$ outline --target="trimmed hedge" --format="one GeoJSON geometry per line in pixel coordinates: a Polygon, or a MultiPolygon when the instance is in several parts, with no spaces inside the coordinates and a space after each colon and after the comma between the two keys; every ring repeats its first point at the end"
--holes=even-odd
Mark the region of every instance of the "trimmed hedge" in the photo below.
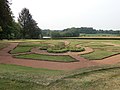
{"type": "Polygon", "coordinates": [[[42,46],[41,44],[40,50],[47,50],[49,46],[50,45],[47,45],[43,44],[42,46]]]}
{"type": "Polygon", "coordinates": [[[47,50],[48,48],[48,46],[44,46],[40,47],[40,50],[47,50]]]}
{"type": "Polygon", "coordinates": [[[64,53],[69,51],[69,50],[65,48],[66,49],[56,50],[55,50],[51,48],[47,49],[47,52],[52,53],[64,53]]]}
{"type": "Polygon", "coordinates": [[[81,52],[86,50],[83,48],[72,48],[70,49],[69,50],[69,51],[74,52],[81,52]]]}

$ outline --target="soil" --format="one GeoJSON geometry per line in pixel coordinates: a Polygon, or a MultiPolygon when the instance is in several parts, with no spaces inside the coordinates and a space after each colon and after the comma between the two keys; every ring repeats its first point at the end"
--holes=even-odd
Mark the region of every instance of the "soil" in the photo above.
{"type": "MultiPolygon", "coordinates": [[[[82,52],[76,53],[78,54],[67,52],[69,53],[62,53],[65,55],[69,55],[73,57],[78,60],[80,61],[78,62],[69,62],[71,63],[58,62],[42,61],[27,59],[21,59],[13,58],[11,54],[8,53],[9,51],[14,49],[18,44],[19,43],[10,43],[9,46],[1,50],[0,51],[0,63],[7,64],[13,64],[18,65],[31,67],[36,68],[44,68],[56,70],[72,70],[82,68],[94,66],[109,64],[115,64],[119,62],[120,62],[120,55],[116,55],[102,60],[94,60],[90,61],[79,56],[79,54],[81,54],[88,53],[94,51],[91,48],[87,47],[86,47],[84,52],[82,52]]],[[[39,50],[39,48],[34,48],[30,51],[36,53],[49,54],[45,51],[39,50]]],[[[49,55],[51,55],[50,52],[49,55]]],[[[57,55],[59,55],[58,53],[57,55]]]]}

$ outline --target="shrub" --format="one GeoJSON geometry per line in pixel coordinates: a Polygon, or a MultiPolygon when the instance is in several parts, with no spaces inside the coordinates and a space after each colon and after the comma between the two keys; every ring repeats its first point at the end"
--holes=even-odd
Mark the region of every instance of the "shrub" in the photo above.
{"type": "Polygon", "coordinates": [[[85,51],[85,49],[80,47],[79,48],[75,47],[71,48],[70,47],[69,51],[74,52],[80,52],[85,51]]]}
{"type": "Polygon", "coordinates": [[[66,49],[56,50],[55,50],[51,48],[47,49],[47,52],[52,53],[64,53],[68,51],[68,49],[64,48],[66,49]]]}
{"type": "Polygon", "coordinates": [[[47,50],[48,47],[47,46],[44,46],[40,47],[40,50],[47,50]]]}
{"type": "Polygon", "coordinates": [[[59,42],[52,47],[51,48],[55,50],[60,50],[65,48],[65,43],[63,42],[59,42]]]}

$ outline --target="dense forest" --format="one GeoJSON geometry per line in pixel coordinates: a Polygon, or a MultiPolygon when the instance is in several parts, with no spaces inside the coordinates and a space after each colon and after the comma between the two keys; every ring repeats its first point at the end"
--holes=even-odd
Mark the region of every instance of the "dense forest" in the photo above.
{"type": "Polygon", "coordinates": [[[10,7],[11,3],[10,4],[8,0],[0,0],[0,37],[1,41],[3,39],[40,39],[44,36],[48,36],[53,38],[64,37],[78,37],[82,34],[113,34],[120,35],[120,30],[97,30],[92,28],[86,27],[77,28],[73,27],[74,28],[69,28],[62,30],[52,30],[46,29],[48,30],[43,30],[38,27],[37,23],[33,18],[29,10],[30,9],[24,8],[23,8],[19,14],[18,20],[16,21],[14,20],[14,16],[12,12],[10,7]]]}

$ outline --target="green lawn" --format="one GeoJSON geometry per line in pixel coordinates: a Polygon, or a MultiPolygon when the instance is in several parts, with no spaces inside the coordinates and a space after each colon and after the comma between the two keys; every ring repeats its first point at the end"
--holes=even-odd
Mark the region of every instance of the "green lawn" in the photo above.
{"type": "Polygon", "coordinates": [[[4,43],[0,43],[0,49],[2,49],[6,47],[8,45],[4,43]]]}
{"type": "Polygon", "coordinates": [[[33,68],[20,66],[12,65],[0,64],[0,90],[40,90],[40,87],[43,86],[49,85],[50,83],[55,81],[60,78],[61,78],[61,77],[64,73],[64,71],[59,70],[55,70],[41,69],[37,68],[39,69],[33,68]]]}
{"type": "Polygon", "coordinates": [[[25,54],[23,55],[18,55],[14,57],[19,58],[30,59],[43,60],[52,61],[65,62],[71,62],[76,61],[76,60],[69,56],[58,56],[54,55],[56,56],[49,55],[35,54],[25,54]]]}
{"type": "Polygon", "coordinates": [[[87,46],[92,48],[94,51],[94,52],[87,54],[81,55],[81,56],[90,60],[100,60],[107,57],[117,54],[120,54],[120,47],[118,46],[107,45],[99,42],[95,43],[92,43],[87,45],[87,46]]]}
{"type": "Polygon", "coordinates": [[[115,52],[111,52],[98,50],[95,50],[95,52],[89,54],[81,55],[83,57],[90,60],[99,60],[110,56],[116,54],[115,52]]]}
{"type": "Polygon", "coordinates": [[[19,46],[17,47],[13,50],[9,53],[15,54],[18,53],[23,53],[28,52],[33,48],[31,47],[21,47],[19,46]]]}
{"type": "Polygon", "coordinates": [[[86,72],[78,74],[68,77],[65,78],[54,84],[53,86],[49,87],[49,89],[47,90],[51,89],[52,90],[120,90],[120,66],[119,68],[103,69],[99,70],[95,70],[88,72],[86,72]]]}
{"type": "MultiPolygon", "coordinates": [[[[107,43],[114,43],[120,45],[120,41],[118,40],[84,40],[74,39],[76,40],[72,39],[69,39],[68,42],[70,42],[69,46],[65,47],[68,49],[75,48],[76,50],[75,46],[78,45],[81,47],[91,47],[94,51],[94,52],[89,54],[81,55],[82,56],[85,58],[92,60],[98,59],[102,59],[110,56],[116,54],[120,53],[120,47],[118,46],[107,45],[103,43],[109,42],[107,43]]],[[[19,46],[10,52],[12,53],[20,53],[29,52],[31,48],[36,47],[40,47],[44,49],[50,48],[50,46],[48,44],[56,45],[57,44],[64,41],[60,40],[44,40],[42,41],[38,41],[34,42],[36,41],[32,42],[34,41],[29,42],[31,41],[27,42],[23,42],[18,45],[19,46]]]]}
{"type": "Polygon", "coordinates": [[[109,66],[105,66],[93,67],[81,69],[70,71],[51,70],[45,69],[34,68],[19,66],[14,65],[10,65],[0,64],[0,90],[120,90],[120,64],[109,66]]]}
{"type": "MultiPolygon", "coordinates": [[[[69,42],[70,42],[69,46],[65,47],[68,49],[72,48],[70,47],[74,48],[77,44],[78,45],[81,47],[91,47],[94,51],[94,52],[89,54],[81,55],[82,56],[86,58],[91,60],[98,59],[102,59],[115,54],[119,54],[120,52],[120,47],[118,46],[119,47],[115,46],[117,47],[111,45],[107,45],[103,43],[111,43],[120,45],[120,40],[89,40],[85,39],[87,40],[73,39],[64,39],[69,42]]],[[[21,43],[15,48],[15,49],[11,51],[12,54],[19,53],[23,53],[28,52],[32,49],[30,48],[36,47],[40,47],[44,49],[50,48],[49,44],[54,45],[58,44],[59,43],[65,41],[63,40],[19,40],[21,41],[17,40],[19,41],[9,41],[8,42],[17,42],[21,43]]],[[[3,47],[2,43],[0,47],[2,48],[3,47]]],[[[2,42],[7,43],[6,41],[2,41],[2,42]]]]}
{"type": "Polygon", "coordinates": [[[23,42],[25,43],[20,43],[17,47],[10,52],[10,53],[14,54],[19,53],[31,52],[29,51],[34,47],[42,47],[47,45],[47,44],[39,42],[25,42],[27,43],[23,42]]]}

